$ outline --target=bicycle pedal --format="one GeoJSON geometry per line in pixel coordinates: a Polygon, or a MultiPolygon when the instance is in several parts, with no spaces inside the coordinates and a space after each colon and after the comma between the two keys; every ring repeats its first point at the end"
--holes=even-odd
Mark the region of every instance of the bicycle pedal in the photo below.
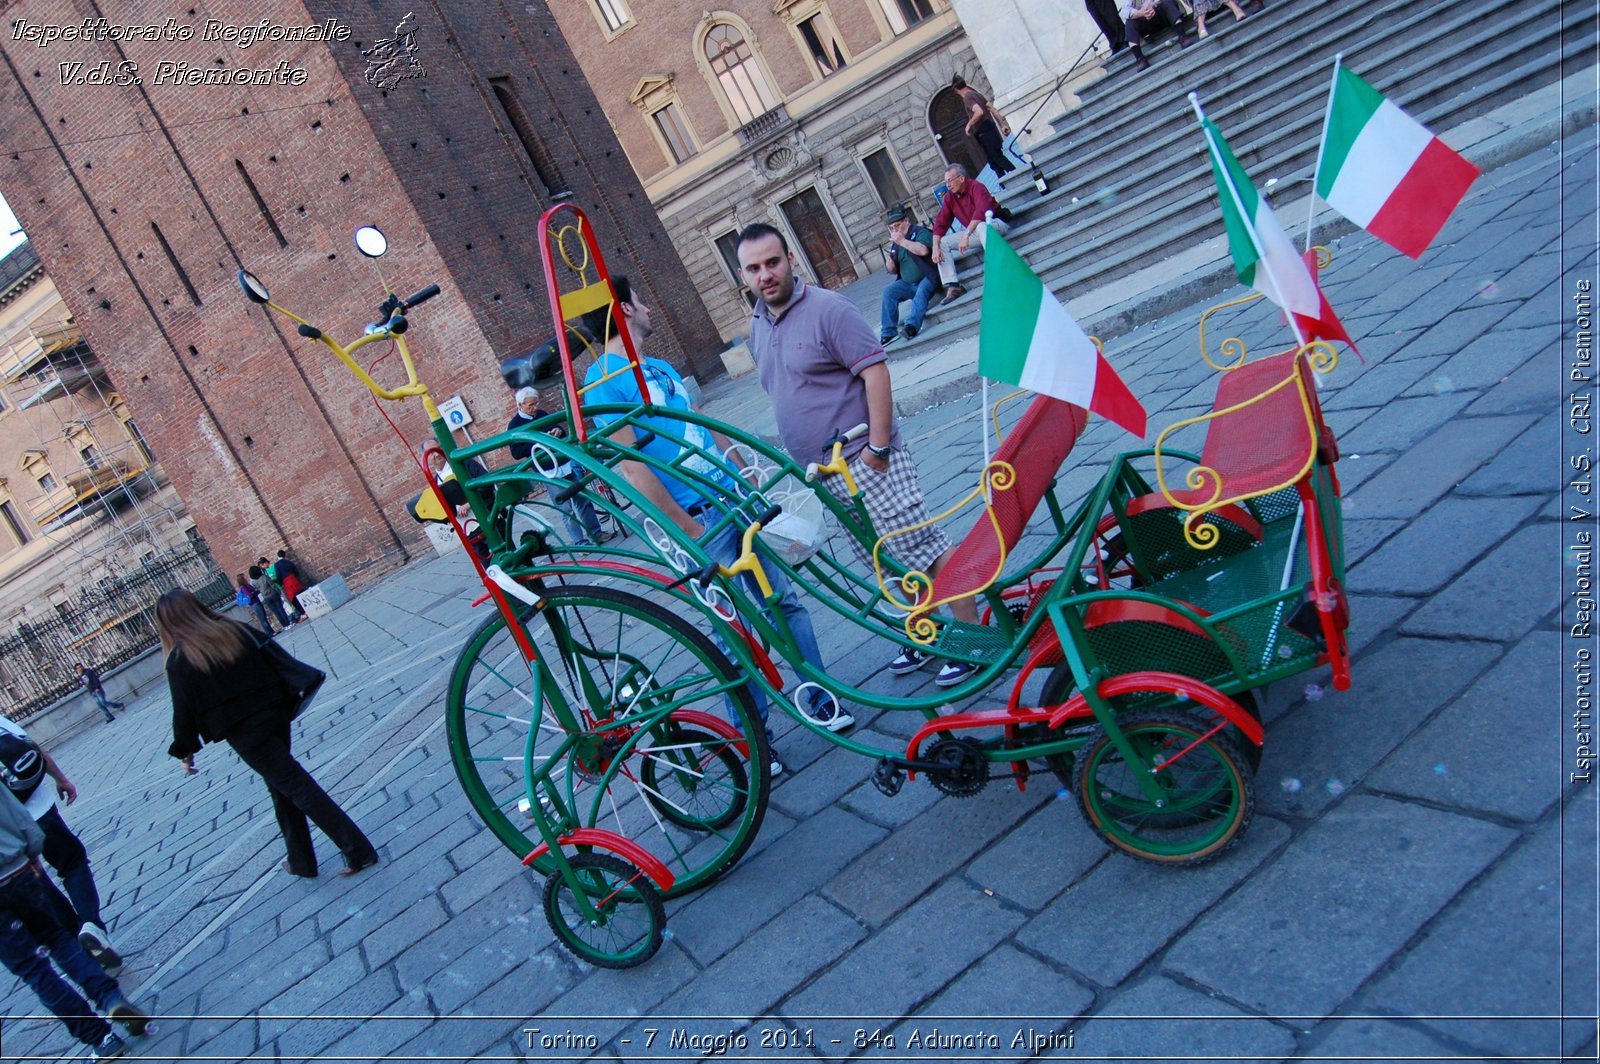
{"type": "Polygon", "coordinates": [[[900,793],[907,779],[906,772],[885,758],[880,758],[874,769],[871,780],[874,786],[887,797],[895,797],[900,793]]]}

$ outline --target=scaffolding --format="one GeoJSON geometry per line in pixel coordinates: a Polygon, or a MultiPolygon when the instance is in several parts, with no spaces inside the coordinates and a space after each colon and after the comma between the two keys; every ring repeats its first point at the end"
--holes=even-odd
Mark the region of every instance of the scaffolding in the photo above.
{"type": "Polygon", "coordinates": [[[76,661],[104,669],[142,653],[156,641],[149,613],[158,594],[173,586],[188,586],[214,605],[229,600],[230,584],[200,540],[126,405],[27,243],[0,261],[0,546],[18,545],[0,563],[0,585],[7,591],[0,612],[0,694],[9,716],[22,717],[76,688],[76,661]]]}

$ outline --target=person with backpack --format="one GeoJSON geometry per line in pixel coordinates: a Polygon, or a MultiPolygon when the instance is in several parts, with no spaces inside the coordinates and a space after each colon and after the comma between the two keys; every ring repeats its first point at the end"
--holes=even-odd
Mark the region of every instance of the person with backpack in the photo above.
{"type": "Polygon", "coordinates": [[[42,855],[62,881],[78,926],[78,939],[82,947],[106,968],[117,968],[123,961],[108,936],[100,906],[100,899],[85,846],[68,825],[57,807],[57,798],[69,806],[77,799],[76,788],[52,756],[31,738],[23,727],[0,715],[0,778],[6,791],[19,802],[38,825],[44,836],[42,855]],[[54,788],[44,784],[48,776],[54,788]]]}
{"type": "Polygon", "coordinates": [[[275,563],[271,562],[265,555],[257,559],[256,567],[262,569],[265,586],[271,589],[272,597],[276,599],[278,604],[277,609],[285,612],[284,628],[303,619],[303,615],[294,599],[287,594],[275,563]]]}
{"type": "Polygon", "coordinates": [[[896,204],[887,211],[890,244],[885,249],[886,270],[896,278],[884,290],[881,303],[880,344],[887,345],[904,335],[908,340],[918,335],[931,298],[939,283],[938,269],[930,257],[934,242],[931,230],[914,223],[904,206],[896,204]],[[903,328],[899,324],[899,304],[908,298],[913,302],[911,312],[903,328]]]}
{"type": "Polygon", "coordinates": [[[258,559],[258,564],[251,565],[247,571],[250,582],[259,599],[277,621],[280,630],[286,630],[292,622],[284,607],[281,590],[271,580],[262,564],[266,559],[258,559]]]}
{"type": "Polygon", "coordinates": [[[285,550],[280,549],[277,553],[277,559],[272,565],[270,572],[272,578],[282,589],[285,600],[294,608],[297,622],[305,618],[305,612],[298,601],[298,596],[304,587],[296,565],[288,556],[285,550]]]}
{"type": "Polygon", "coordinates": [[[266,608],[262,601],[259,593],[243,573],[236,575],[237,584],[235,595],[236,604],[253,612],[258,621],[260,630],[270,638],[276,632],[268,621],[266,608]]]}
{"type": "Polygon", "coordinates": [[[127,1046],[101,1014],[136,1036],[144,1034],[152,1020],[148,1013],[129,1001],[113,978],[91,957],[71,931],[73,908],[45,874],[39,859],[49,845],[47,835],[10,789],[0,787],[0,963],[25,982],[77,1040],[90,1047],[89,1061],[116,1059],[125,1053],[127,1046]],[[95,1010],[56,970],[57,965],[95,1001],[95,1010]]]}

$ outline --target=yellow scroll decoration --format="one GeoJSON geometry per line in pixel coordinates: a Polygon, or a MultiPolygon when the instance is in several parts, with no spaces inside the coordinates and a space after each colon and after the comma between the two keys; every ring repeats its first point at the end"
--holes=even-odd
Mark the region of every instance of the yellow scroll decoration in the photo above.
{"type": "Polygon", "coordinates": [[[1161,492],[1172,506],[1187,512],[1183,523],[1185,540],[1196,549],[1209,550],[1219,541],[1220,533],[1215,526],[1202,523],[1207,514],[1226,506],[1279,491],[1299,481],[1311,467],[1316,457],[1317,428],[1312,399],[1307,392],[1306,380],[1299,371],[1300,358],[1304,357],[1315,372],[1325,374],[1337,365],[1337,354],[1328,343],[1317,339],[1297,349],[1284,378],[1250,398],[1222,409],[1174,423],[1158,436],[1153,449],[1158,484],[1161,492]],[[1248,492],[1227,495],[1222,473],[1213,467],[1198,463],[1185,477],[1185,485],[1192,491],[1210,491],[1201,503],[1180,503],[1168,485],[1162,460],[1164,443],[1168,436],[1188,426],[1230,416],[1265,401],[1277,393],[1290,388],[1295,389],[1309,442],[1306,459],[1295,472],[1280,483],[1248,492]]]}
{"type": "Polygon", "coordinates": [[[906,635],[916,643],[931,645],[937,636],[938,626],[928,614],[948,603],[980,593],[995,583],[1003,572],[1007,557],[1007,546],[992,502],[993,492],[1012,490],[1018,477],[1012,464],[994,459],[986,465],[975,488],[945,511],[916,524],[881,536],[874,545],[873,558],[876,579],[891,607],[908,613],[905,625],[906,635]],[[885,545],[894,538],[905,536],[945,520],[979,497],[985,498],[984,515],[990,522],[1000,547],[1000,554],[995,571],[978,588],[964,591],[957,595],[926,602],[920,601],[925,593],[931,598],[934,578],[919,570],[909,571],[897,582],[910,601],[899,600],[892,587],[893,581],[886,579],[881,556],[885,545]]]}

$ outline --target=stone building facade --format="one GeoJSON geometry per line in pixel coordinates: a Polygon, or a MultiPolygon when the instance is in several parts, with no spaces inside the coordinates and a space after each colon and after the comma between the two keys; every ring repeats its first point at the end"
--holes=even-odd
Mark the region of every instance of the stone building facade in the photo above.
{"type": "MultiPolygon", "coordinates": [[[[717,333],[549,10],[536,2],[414,6],[385,0],[208,0],[204,5],[126,5],[102,23],[103,6],[75,0],[19,0],[0,19],[0,184],[88,341],[106,364],[213,551],[228,572],[288,543],[313,571],[362,578],[404,561],[427,541],[403,507],[422,484],[410,451],[385,425],[368,393],[324,349],[244,300],[233,277],[241,267],[260,275],[280,302],[347,341],[375,317],[384,289],[350,241],[356,225],[378,224],[390,238],[383,276],[403,295],[437,282],[443,293],[415,315],[410,336],[423,378],[440,398],[460,395],[475,418],[474,434],[499,431],[512,407],[496,363],[542,344],[553,334],[535,232],[541,211],[567,197],[587,209],[613,269],[628,272],[657,312],[657,326],[681,367],[706,377],[720,371],[717,333]]],[[[415,401],[388,410],[413,443],[430,431],[415,401]]]]}
{"type": "Polygon", "coordinates": [[[84,341],[71,314],[30,246],[26,243],[0,259],[0,633],[12,634],[20,621],[71,615],[79,594],[186,543],[193,525],[104,366],[84,341]]]}
{"type": "Polygon", "coordinates": [[[949,80],[958,72],[982,90],[988,83],[955,12],[945,0],[722,0],[712,8],[692,0],[552,0],[551,8],[724,339],[746,333],[750,302],[738,282],[732,236],[742,225],[765,221],[785,232],[806,276],[835,289],[882,267],[886,205],[906,200],[926,219],[948,158],[981,164],[982,157],[961,130],[963,119],[949,80]]]}

